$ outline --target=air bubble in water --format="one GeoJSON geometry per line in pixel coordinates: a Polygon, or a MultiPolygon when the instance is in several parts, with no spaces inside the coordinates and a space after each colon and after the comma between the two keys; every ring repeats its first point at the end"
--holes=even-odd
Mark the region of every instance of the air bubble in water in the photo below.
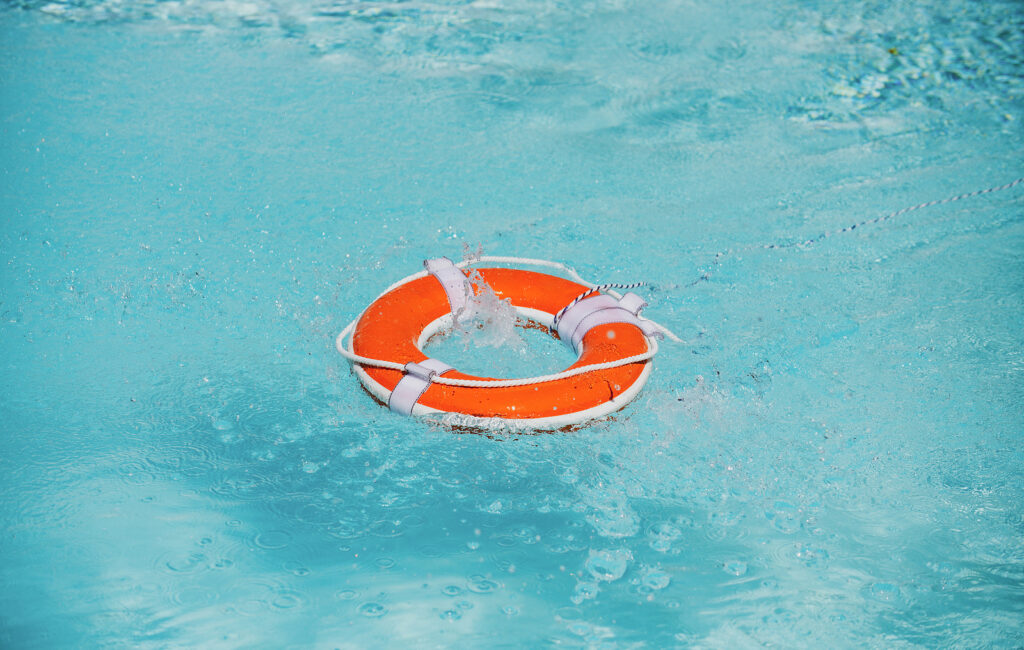
{"type": "Polygon", "coordinates": [[[617,580],[623,576],[629,563],[633,558],[632,553],[627,549],[597,551],[591,550],[585,564],[585,568],[596,580],[609,582],[617,580]]]}

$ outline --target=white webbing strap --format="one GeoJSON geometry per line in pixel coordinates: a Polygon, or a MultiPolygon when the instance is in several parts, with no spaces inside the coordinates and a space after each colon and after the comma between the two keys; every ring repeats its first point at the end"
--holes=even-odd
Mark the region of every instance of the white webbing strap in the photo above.
{"type": "Polygon", "coordinates": [[[447,295],[453,316],[458,317],[466,307],[466,301],[468,280],[465,274],[447,257],[424,260],[424,266],[429,274],[435,277],[441,284],[447,295]]]}
{"type": "Polygon", "coordinates": [[[649,321],[638,318],[639,312],[647,304],[638,294],[628,293],[618,300],[608,295],[598,295],[583,300],[569,307],[558,321],[557,330],[560,339],[566,342],[579,354],[579,344],[589,330],[599,325],[617,323],[626,323],[634,325],[642,330],[646,336],[661,338],[662,332],[649,321]]]}
{"type": "Polygon", "coordinates": [[[411,362],[405,365],[405,373],[391,393],[388,402],[388,406],[392,411],[410,416],[415,405],[426,391],[435,376],[443,374],[453,369],[450,365],[433,358],[428,358],[419,363],[411,362]]]}

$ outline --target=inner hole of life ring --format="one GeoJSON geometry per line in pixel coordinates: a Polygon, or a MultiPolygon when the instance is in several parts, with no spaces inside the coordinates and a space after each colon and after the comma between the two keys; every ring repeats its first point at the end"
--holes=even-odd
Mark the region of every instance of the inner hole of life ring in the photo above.
{"type": "Polygon", "coordinates": [[[420,348],[427,355],[445,362],[464,373],[477,376],[507,379],[553,374],[562,371],[577,360],[577,355],[566,345],[551,334],[547,325],[518,313],[515,327],[518,340],[495,342],[484,330],[480,323],[471,322],[468,327],[453,329],[451,316],[444,318],[427,328],[420,340],[420,348]]]}

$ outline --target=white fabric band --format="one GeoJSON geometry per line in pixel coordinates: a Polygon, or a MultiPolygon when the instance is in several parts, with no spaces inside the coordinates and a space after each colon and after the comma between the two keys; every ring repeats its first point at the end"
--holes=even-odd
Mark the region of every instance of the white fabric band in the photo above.
{"type": "Polygon", "coordinates": [[[570,345],[578,354],[581,341],[590,329],[599,325],[617,323],[628,323],[640,328],[647,337],[660,337],[662,333],[649,321],[638,319],[639,312],[647,303],[635,293],[627,293],[618,300],[608,295],[599,295],[585,299],[568,308],[558,322],[557,331],[560,339],[570,345]]]}
{"type": "Polygon", "coordinates": [[[405,365],[405,373],[391,393],[388,402],[388,406],[392,411],[406,415],[411,415],[414,407],[418,401],[426,391],[435,375],[440,375],[453,369],[450,365],[433,358],[428,358],[419,363],[411,362],[405,365]]]}
{"type": "Polygon", "coordinates": [[[452,314],[457,318],[466,307],[466,301],[468,280],[465,274],[447,257],[424,260],[424,266],[429,274],[435,277],[440,283],[447,294],[452,314]]]}

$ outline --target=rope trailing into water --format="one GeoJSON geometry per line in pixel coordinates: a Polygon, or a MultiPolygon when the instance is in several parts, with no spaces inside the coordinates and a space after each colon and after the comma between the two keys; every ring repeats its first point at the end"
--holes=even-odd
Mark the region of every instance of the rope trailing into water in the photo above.
{"type": "MultiPolygon", "coordinates": [[[[833,235],[849,232],[859,227],[880,223],[908,213],[913,211],[950,203],[1012,188],[1024,182],[1024,176],[1004,185],[992,187],[942,199],[927,202],[904,208],[883,216],[859,222],[835,231],[826,231],[817,236],[794,245],[805,246],[811,246],[833,235]]],[[[775,244],[766,245],[765,249],[779,248],[784,247],[775,244]]]]}
{"type": "MultiPolygon", "coordinates": [[[[728,250],[715,253],[712,264],[717,265],[723,257],[748,250],[770,250],[812,246],[833,235],[850,232],[860,227],[881,223],[914,211],[954,202],[1009,189],[1024,183],[1024,176],[1003,185],[991,187],[903,208],[889,214],[855,223],[838,230],[824,232],[801,242],[783,244],[775,243],[728,250]]],[[[604,370],[649,360],[658,352],[656,339],[648,338],[648,351],[640,354],[609,362],[588,365],[545,376],[505,380],[474,380],[450,378],[436,376],[431,379],[435,383],[454,386],[489,388],[500,388],[550,382],[594,371],[604,370]]],[[[610,283],[597,284],[586,281],[573,268],[558,262],[528,258],[493,256],[481,256],[455,264],[460,268],[479,262],[547,267],[559,270],[588,288],[554,316],[552,331],[557,327],[557,322],[570,307],[598,292],[606,292],[616,298],[622,297],[612,289],[627,290],[647,285],[642,282],[627,284],[610,283]]],[[[345,342],[359,320],[357,316],[336,338],[336,349],[348,360],[359,365],[383,368],[404,372],[404,364],[360,356],[346,347],[345,342]]],[[[381,296],[408,282],[427,275],[425,270],[402,279],[388,287],[381,296]]],[[[653,321],[648,321],[672,341],[679,342],[683,341],[667,328],[653,321]]],[[[693,286],[710,278],[710,272],[706,272],[687,286],[693,286]]]]}
{"type": "MultiPolygon", "coordinates": [[[[850,232],[860,227],[881,223],[914,211],[976,197],[986,194],[1007,190],[1024,183],[1024,176],[1005,184],[991,187],[937,200],[922,203],[904,208],[888,214],[852,224],[838,230],[826,231],[816,236],[799,242],[789,243],[774,243],[727,250],[716,253],[712,261],[712,266],[718,265],[722,258],[742,252],[752,250],[776,250],[797,247],[802,248],[812,246],[831,236],[850,232]]],[[[686,286],[692,287],[703,281],[710,279],[710,272],[706,272],[686,286]]]]}

